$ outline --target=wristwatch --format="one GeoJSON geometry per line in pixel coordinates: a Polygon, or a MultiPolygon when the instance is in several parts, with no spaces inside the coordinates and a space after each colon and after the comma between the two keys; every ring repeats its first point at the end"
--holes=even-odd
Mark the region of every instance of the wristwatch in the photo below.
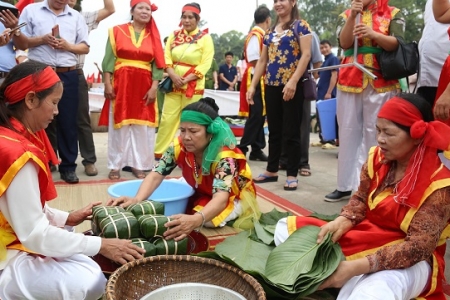
{"type": "Polygon", "coordinates": [[[17,29],[14,33],[15,36],[20,36],[21,34],[21,30],[19,29],[17,29]]]}

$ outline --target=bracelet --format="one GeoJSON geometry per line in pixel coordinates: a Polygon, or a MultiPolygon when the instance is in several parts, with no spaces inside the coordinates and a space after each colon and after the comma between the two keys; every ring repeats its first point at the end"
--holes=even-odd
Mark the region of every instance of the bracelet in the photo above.
{"type": "Polygon", "coordinates": [[[202,217],[202,223],[200,227],[194,230],[197,232],[201,232],[200,231],[203,227],[205,223],[205,217],[203,212],[202,211],[198,211],[194,213],[196,214],[200,214],[202,217]]]}

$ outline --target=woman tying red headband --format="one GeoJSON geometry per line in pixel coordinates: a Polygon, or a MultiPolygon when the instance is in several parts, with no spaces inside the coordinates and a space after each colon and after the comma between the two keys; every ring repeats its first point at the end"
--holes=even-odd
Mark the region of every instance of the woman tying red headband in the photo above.
{"type": "Polygon", "coordinates": [[[276,227],[275,240],[277,245],[285,241],[293,231],[306,225],[313,225],[322,227],[316,242],[320,243],[326,234],[331,233],[333,241],[340,244],[346,258],[332,275],[323,282],[320,288],[335,287],[341,288],[338,299],[412,299],[420,296],[426,299],[446,299],[442,290],[442,284],[444,277],[446,239],[450,238],[450,172],[441,162],[437,154],[438,150],[448,151],[450,140],[450,127],[438,121],[433,121],[431,106],[420,96],[413,94],[404,94],[390,99],[382,106],[377,119],[377,136],[378,146],[371,149],[366,164],[362,167],[360,184],[357,191],[343,208],[339,217],[328,223],[321,220],[307,217],[290,217],[280,220],[276,227]]]}

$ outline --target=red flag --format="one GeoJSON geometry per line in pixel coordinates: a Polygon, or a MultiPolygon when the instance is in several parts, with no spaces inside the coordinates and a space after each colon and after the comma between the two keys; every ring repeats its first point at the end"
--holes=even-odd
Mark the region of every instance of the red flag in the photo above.
{"type": "Polygon", "coordinates": [[[99,72],[97,76],[97,81],[95,82],[99,83],[102,83],[102,74],[99,72]]]}
{"type": "Polygon", "coordinates": [[[20,0],[16,3],[15,7],[16,6],[20,13],[22,13],[23,9],[28,5],[34,3],[34,0],[20,0]]]}

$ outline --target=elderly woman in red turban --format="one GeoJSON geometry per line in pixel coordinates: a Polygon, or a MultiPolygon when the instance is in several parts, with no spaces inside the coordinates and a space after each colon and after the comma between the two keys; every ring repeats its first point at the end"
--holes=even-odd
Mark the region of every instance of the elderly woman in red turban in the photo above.
{"type": "Polygon", "coordinates": [[[150,170],[154,164],[154,157],[155,129],[158,125],[158,114],[156,102],[157,86],[163,75],[163,70],[165,66],[163,50],[159,32],[153,17],[153,12],[158,8],[148,0],[132,0],[130,4],[132,17],[132,22],[116,26],[110,29],[103,64],[106,100],[101,114],[100,125],[109,125],[108,134],[108,168],[110,169],[109,178],[115,180],[120,178],[120,169],[126,166],[130,166],[133,174],[138,178],[145,178],[144,170],[150,170]]]}
{"type": "Polygon", "coordinates": [[[342,261],[335,272],[321,284],[321,288],[334,287],[342,287],[338,299],[410,299],[418,297],[422,299],[446,299],[442,290],[444,276],[446,239],[450,238],[450,171],[443,165],[438,156],[438,150],[448,150],[450,141],[450,127],[439,121],[433,121],[431,106],[420,96],[413,94],[402,94],[387,101],[379,111],[376,125],[378,146],[371,148],[367,161],[362,168],[359,188],[335,220],[328,223],[321,220],[307,217],[290,217],[280,220],[276,227],[275,240],[277,245],[285,241],[293,231],[306,225],[322,226],[316,242],[321,243],[325,235],[332,234],[332,240],[341,245],[346,261],[342,261]]]}

